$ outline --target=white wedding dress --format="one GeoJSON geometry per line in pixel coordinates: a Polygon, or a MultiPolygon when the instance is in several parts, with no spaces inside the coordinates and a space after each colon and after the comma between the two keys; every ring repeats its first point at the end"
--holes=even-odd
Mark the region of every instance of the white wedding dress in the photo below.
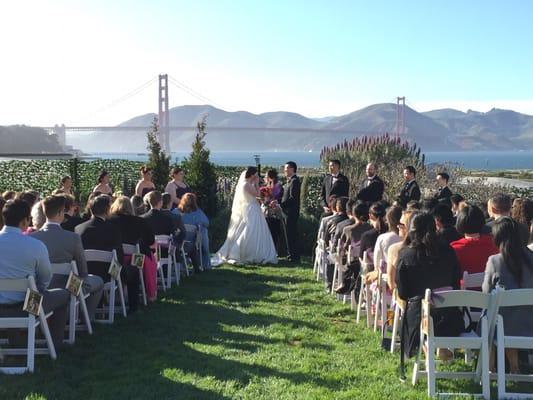
{"type": "Polygon", "coordinates": [[[245,170],[240,177],[235,192],[232,208],[232,213],[226,240],[217,253],[217,258],[222,261],[233,264],[266,264],[268,263],[277,264],[278,260],[276,251],[270,231],[264,215],[256,198],[246,190],[245,170]]]}

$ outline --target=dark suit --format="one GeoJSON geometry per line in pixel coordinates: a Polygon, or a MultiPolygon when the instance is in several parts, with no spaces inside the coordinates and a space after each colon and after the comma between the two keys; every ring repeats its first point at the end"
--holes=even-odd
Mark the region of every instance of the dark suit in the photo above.
{"type": "MultiPolygon", "coordinates": [[[[520,236],[522,239],[522,245],[527,246],[529,241],[529,237],[530,235],[528,226],[522,223],[514,221],[517,223],[520,236]]],[[[490,219],[483,228],[481,233],[484,234],[492,234],[492,229],[494,225],[495,221],[494,219],[490,219]]]]}
{"type": "Polygon", "coordinates": [[[359,193],[357,195],[357,199],[363,201],[367,202],[372,203],[382,200],[383,195],[384,191],[384,184],[382,180],[376,175],[372,178],[366,178],[362,183],[360,187],[359,193]]]}
{"type": "Polygon", "coordinates": [[[439,189],[436,194],[435,192],[434,198],[438,200],[441,203],[448,204],[451,208],[451,199],[452,193],[448,186],[444,186],[446,187],[439,188],[439,189]]]}
{"type": "Polygon", "coordinates": [[[150,245],[151,247],[154,242],[154,234],[151,228],[145,219],[137,216],[129,215],[117,214],[111,216],[108,221],[117,226],[121,233],[122,237],[122,242],[126,244],[130,244],[134,245],[138,243],[140,246],[141,252],[146,255],[151,255],[150,245]]]}
{"type": "Polygon", "coordinates": [[[61,223],[61,227],[65,230],[69,231],[74,232],[76,226],[85,221],[81,217],[77,216],[71,216],[67,214],[65,214],[65,218],[64,222],[61,223]]]}
{"type": "Polygon", "coordinates": [[[406,207],[407,203],[413,200],[420,201],[421,194],[419,186],[415,179],[411,181],[405,183],[397,199],[398,203],[404,208],[406,207]]]}
{"type": "MultiPolygon", "coordinates": [[[[31,234],[31,236],[43,242],[47,247],[51,263],[69,263],[75,259],[79,275],[84,280],[83,287],[85,293],[90,293],[90,297],[87,300],[88,311],[91,318],[94,318],[94,314],[97,306],[102,296],[103,287],[104,283],[101,277],[94,275],[88,274],[87,265],[81,239],[78,234],[63,229],[60,225],[47,223],[38,231],[31,234]]],[[[48,288],[65,288],[67,281],[67,276],[61,275],[54,275],[48,288]]]]}
{"type": "Polygon", "coordinates": [[[334,195],[338,197],[349,197],[349,182],[346,176],[339,173],[336,178],[330,174],[326,175],[323,182],[321,195],[322,197],[322,207],[329,207],[328,201],[330,196],[334,195]]]}
{"type": "Polygon", "coordinates": [[[284,188],[283,196],[280,205],[284,214],[286,232],[288,244],[288,256],[290,260],[299,261],[300,255],[298,245],[298,221],[300,210],[300,190],[301,186],[300,179],[294,174],[288,181],[284,188]]]}

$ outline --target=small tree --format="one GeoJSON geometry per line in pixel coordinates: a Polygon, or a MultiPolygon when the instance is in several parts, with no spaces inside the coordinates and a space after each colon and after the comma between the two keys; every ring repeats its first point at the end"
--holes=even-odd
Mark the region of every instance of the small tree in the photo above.
{"type": "Polygon", "coordinates": [[[155,116],[150,129],[147,133],[149,156],[149,160],[147,165],[152,171],[152,180],[157,190],[163,191],[169,178],[170,170],[170,155],[165,155],[158,140],[159,130],[157,118],[155,116]]]}
{"type": "Polygon", "coordinates": [[[186,180],[197,197],[198,204],[210,218],[214,217],[216,213],[217,199],[216,195],[217,179],[214,165],[209,160],[210,151],[206,147],[204,139],[206,135],[206,125],[207,116],[205,116],[197,124],[197,132],[192,147],[192,151],[189,157],[184,159],[182,165],[186,172],[186,180]]]}

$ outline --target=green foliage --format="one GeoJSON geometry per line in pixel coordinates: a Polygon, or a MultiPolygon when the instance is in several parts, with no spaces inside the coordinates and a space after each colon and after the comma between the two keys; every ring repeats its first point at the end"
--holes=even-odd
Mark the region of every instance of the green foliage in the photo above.
{"type": "Polygon", "coordinates": [[[182,165],[186,172],[187,182],[197,196],[198,204],[210,218],[216,216],[217,202],[216,190],[217,188],[217,179],[215,167],[209,160],[210,151],[206,146],[204,139],[206,135],[206,116],[202,120],[197,123],[197,132],[192,147],[192,151],[189,157],[184,159],[182,165]]]}
{"type": "Polygon", "coordinates": [[[154,118],[151,128],[147,133],[148,146],[146,147],[149,151],[149,160],[147,165],[152,171],[152,180],[157,190],[163,191],[169,179],[170,171],[170,156],[165,154],[162,150],[158,139],[159,131],[157,118],[154,118]]]}

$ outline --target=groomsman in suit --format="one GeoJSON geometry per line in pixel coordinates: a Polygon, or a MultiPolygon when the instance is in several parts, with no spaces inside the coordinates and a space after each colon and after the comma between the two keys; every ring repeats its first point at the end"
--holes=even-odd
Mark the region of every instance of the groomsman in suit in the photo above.
{"type": "Polygon", "coordinates": [[[373,161],[366,166],[366,173],[367,177],[360,186],[360,189],[357,195],[357,199],[365,202],[372,203],[382,200],[383,195],[384,191],[384,184],[382,180],[377,175],[377,166],[373,161]]]}
{"type": "Polygon", "coordinates": [[[331,195],[335,195],[337,197],[348,197],[349,193],[349,182],[346,176],[340,173],[340,167],[341,165],[339,160],[331,160],[328,165],[330,173],[326,175],[323,182],[321,195],[322,197],[322,204],[325,214],[331,214],[331,211],[328,205],[328,201],[331,195]]]}
{"type": "Polygon", "coordinates": [[[285,222],[285,228],[288,245],[288,260],[292,262],[299,262],[300,256],[298,242],[298,221],[300,210],[300,193],[301,183],[299,178],[296,174],[297,170],[296,162],[290,161],[284,165],[284,172],[287,179],[287,182],[284,188],[283,196],[280,205],[281,209],[283,210],[285,222]]]}
{"type": "Polygon", "coordinates": [[[451,199],[452,193],[448,186],[449,176],[446,172],[440,172],[436,178],[437,184],[439,188],[437,192],[434,196],[435,199],[450,206],[451,208],[451,199]]]}
{"type": "Polygon", "coordinates": [[[397,199],[400,206],[405,209],[407,205],[407,203],[413,200],[417,201],[420,200],[421,194],[420,189],[416,180],[416,169],[412,166],[406,166],[403,172],[403,175],[405,182],[403,187],[397,199]]]}

